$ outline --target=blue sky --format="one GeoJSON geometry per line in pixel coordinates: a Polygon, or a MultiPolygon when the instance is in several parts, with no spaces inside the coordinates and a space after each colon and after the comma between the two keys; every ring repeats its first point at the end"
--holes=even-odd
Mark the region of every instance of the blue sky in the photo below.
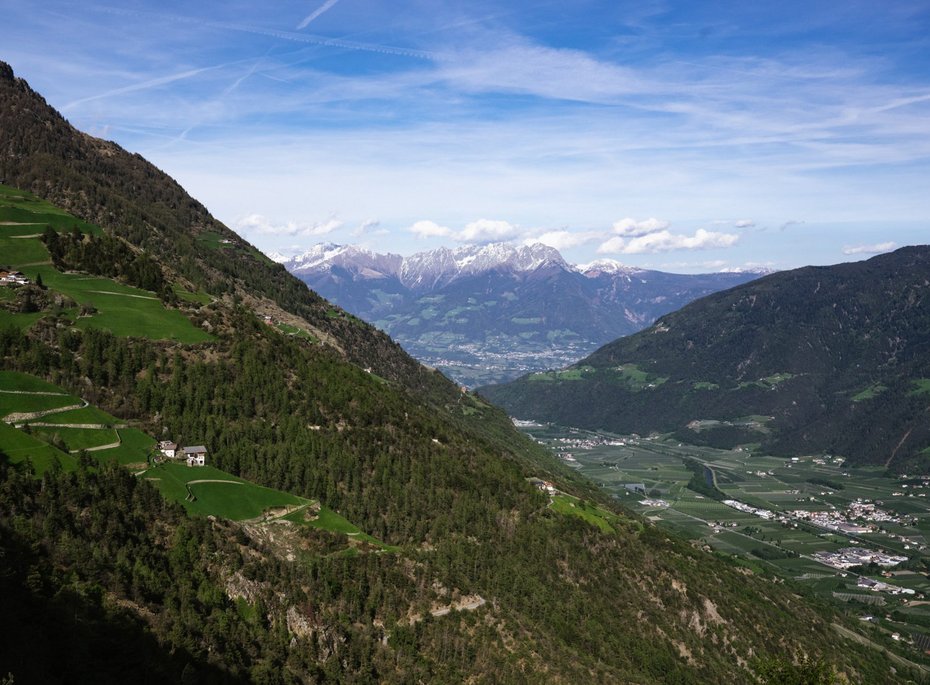
{"type": "Polygon", "coordinates": [[[609,1],[540,2],[315,0],[304,2],[124,2],[119,4],[0,0],[0,56],[79,128],[139,152],[173,176],[218,217],[266,252],[299,250],[321,241],[362,243],[375,250],[408,253],[434,247],[495,240],[546,241],[575,263],[611,257],[628,264],[687,272],[758,266],[781,268],[859,259],[906,244],[930,243],[930,2],[831,0],[767,2],[609,1]]]}

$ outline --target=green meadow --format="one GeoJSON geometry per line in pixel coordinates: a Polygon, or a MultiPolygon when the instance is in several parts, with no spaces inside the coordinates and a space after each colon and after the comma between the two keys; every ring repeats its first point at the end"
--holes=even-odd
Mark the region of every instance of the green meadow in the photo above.
{"type": "Polygon", "coordinates": [[[254,484],[210,466],[198,467],[189,467],[184,463],[162,463],[148,470],[141,476],[155,485],[166,498],[180,502],[191,513],[203,515],[213,515],[234,520],[245,520],[259,517],[268,509],[308,504],[309,500],[291,494],[254,484]]]}
{"type": "Polygon", "coordinates": [[[149,455],[153,452],[156,442],[153,438],[137,429],[131,428],[120,428],[115,431],[119,438],[121,443],[118,447],[92,452],[93,457],[100,461],[106,461],[114,459],[120,464],[134,467],[147,468],[149,455]]]}
{"type": "Polygon", "coordinates": [[[55,393],[65,395],[69,394],[60,387],[29,374],[13,371],[0,371],[0,390],[8,391],[39,392],[55,393]]]}
{"type": "Polygon", "coordinates": [[[360,542],[364,542],[389,551],[396,551],[400,548],[388,545],[368,534],[337,513],[324,506],[320,506],[318,511],[311,514],[307,508],[303,508],[285,515],[283,519],[299,524],[346,535],[353,540],[360,542]]]}
{"type": "Polygon", "coordinates": [[[605,532],[614,532],[613,525],[620,520],[618,516],[602,508],[583,501],[576,497],[569,495],[561,494],[552,496],[551,509],[561,514],[578,517],[605,532]]]}
{"type": "Polygon", "coordinates": [[[67,428],[66,427],[37,427],[32,429],[35,436],[53,445],[63,444],[69,452],[73,452],[115,443],[120,440],[115,430],[106,429],[67,428]]]}
{"type": "Polygon", "coordinates": [[[8,457],[12,463],[20,463],[30,459],[38,475],[42,474],[56,461],[67,470],[73,469],[76,463],[73,457],[64,453],[39,439],[0,421],[0,451],[8,457]]]}
{"type": "MultiPolygon", "coordinates": [[[[47,422],[59,424],[95,424],[105,426],[112,426],[121,422],[119,420],[107,413],[93,406],[89,406],[79,409],[70,410],[50,415],[47,422]]],[[[45,419],[37,419],[41,422],[45,419]]]]}
{"type": "Polygon", "coordinates": [[[16,413],[30,413],[50,410],[80,404],[81,400],[76,397],[68,395],[39,395],[15,394],[0,392],[0,418],[16,413]]]}
{"type": "MultiPolygon", "coordinates": [[[[53,291],[68,296],[80,305],[87,305],[92,313],[81,317],[74,311],[65,313],[77,328],[102,328],[121,336],[136,336],[159,340],[173,340],[183,343],[196,343],[212,340],[212,336],[197,328],[179,311],[167,309],[153,293],[125,285],[106,278],[59,272],[51,264],[50,256],[43,242],[37,237],[22,237],[40,235],[48,225],[59,231],[68,231],[77,226],[84,233],[102,233],[100,228],[79,220],[33,196],[5,186],[0,186],[0,264],[20,270],[33,282],[41,276],[43,285],[53,291]]],[[[27,314],[13,313],[0,309],[0,327],[27,328],[44,315],[40,312],[27,314]]],[[[182,292],[179,297],[189,301],[207,303],[210,298],[206,294],[182,292]]],[[[6,292],[3,299],[10,299],[10,293],[6,292]]]]}

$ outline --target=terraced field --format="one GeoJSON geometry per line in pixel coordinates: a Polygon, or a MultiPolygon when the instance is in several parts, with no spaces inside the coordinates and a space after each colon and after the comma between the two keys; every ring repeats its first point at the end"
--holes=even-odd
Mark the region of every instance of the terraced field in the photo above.
{"type": "MultiPolygon", "coordinates": [[[[84,307],[84,315],[77,308],[63,312],[76,328],[102,328],[121,336],[138,336],[158,340],[171,340],[190,344],[212,340],[212,336],[195,326],[179,311],[165,307],[154,293],[122,284],[106,278],[60,272],[52,266],[50,254],[39,237],[48,226],[58,231],[69,231],[76,227],[85,233],[101,234],[100,228],[79,220],[43,201],[19,191],[0,184],[0,265],[21,271],[34,283],[41,276],[42,284],[52,292],[65,295],[84,307]]],[[[43,316],[42,312],[20,313],[0,308],[0,327],[28,328],[43,316]]],[[[190,292],[186,299],[200,301],[206,296],[190,292]]],[[[11,296],[7,291],[4,298],[9,300],[11,296]]]]}
{"type": "Polygon", "coordinates": [[[31,461],[38,476],[56,464],[67,470],[76,469],[79,452],[84,451],[95,460],[102,462],[113,460],[151,482],[166,498],[180,503],[193,514],[215,516],[237,521],[253,521],[269,523],[279,520],[346,535],[345,553],[358,553],[362,542],[387,552],[396,550],[364,532],[337,513],[311,500],[250,482],[211,466],[190,467],[180,462],[154,462],[156,440],[136,428],[128,427],[109,414],[54,385],[31,375],[12,371],[0,371],[0,419],[31,414],[42,414],[17,423],[20,428],[0,420],[0,451],[13,463],[31,461]]]}

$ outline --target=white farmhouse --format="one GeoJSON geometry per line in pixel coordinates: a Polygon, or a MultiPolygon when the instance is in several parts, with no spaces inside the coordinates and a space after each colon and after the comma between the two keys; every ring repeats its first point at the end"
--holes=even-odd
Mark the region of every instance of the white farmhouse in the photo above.
{"type": "Polygon", "coordinates": [[[183,448],[183,452],[189,466],[205,466],[207,450],[205,446],[190,446],[183,448]]]}
{"type": "Polygon", "coordinates": [[[158,449],[166,458],[173,459],[177,457],[178,445],[171,441],[160,441],[158,444],[158,449]]]}

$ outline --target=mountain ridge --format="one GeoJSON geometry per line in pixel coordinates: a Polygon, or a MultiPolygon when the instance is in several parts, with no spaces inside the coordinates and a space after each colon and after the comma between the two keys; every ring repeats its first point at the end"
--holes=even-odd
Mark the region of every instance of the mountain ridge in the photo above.
{"type": "Polygon", "coordinates": [[[556,249],[537,243],[520,245],[497,243],[434,249],[406,257],[378,254],[364,248],[322,243],[295,257],[276,259],[320,294],[390,334],[418,359],[468,386],[509,379],[527,371],[560,367],[579,359],[615,337],[632,333],[695,298],[754,279],[759,273],[674,274],[627,266],[606,258],[584,265],[570,265],[556,249]]]}
{"type": "Polygon", "coordinates": [[[930,438],[925,416],[930,410],[922,384],[930,375],[930,246],[911,246],[861,262],[780,272],[702,299],[659,319],[653,326],[633,336],[611,342],[571,367],[579,380],[561,380],[560,375],[525,377],[513,385],[484,388],[480,391],[518,416],[626,432],[673,432],[682,439],[725,447],[754,443],[780,454],[797,455],[810,451],[838,453],[858,462],[877,463],[902,468],[924,464],[930,438]],[[751,415],[767,417],[764,429],[734,428],[732,421],[751,415]],[[700,428],[702,421],[725,422],[716,428],[700,428]],[[583,397],[598,397],[597,405],[583,397]]]}

